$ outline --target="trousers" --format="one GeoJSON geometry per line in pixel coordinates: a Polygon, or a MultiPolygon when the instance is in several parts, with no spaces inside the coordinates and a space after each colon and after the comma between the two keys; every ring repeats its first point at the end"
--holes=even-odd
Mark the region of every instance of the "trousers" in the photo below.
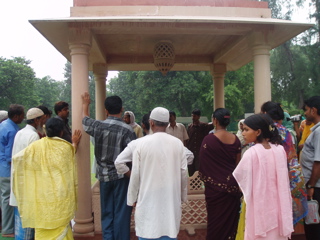
{"type": "Polygon", "coordinates": [[[14,232],[14,207],[13,207],[9,205],[10,191],[10,177],[0,177],[0,195],[1,201],[2,221],[2,234],[13,234],[14,232]]]}
{"type": "Polygon", "coordinates": [[[129,182],[129,178],[125,177],[125,178],[107,182],[100,182],[100,189],[101,211],[101,220],[102,228],[103,240],[130,240],[130,225],[131,219],[132,207],[127,205],[127,193],[129,182]]]}

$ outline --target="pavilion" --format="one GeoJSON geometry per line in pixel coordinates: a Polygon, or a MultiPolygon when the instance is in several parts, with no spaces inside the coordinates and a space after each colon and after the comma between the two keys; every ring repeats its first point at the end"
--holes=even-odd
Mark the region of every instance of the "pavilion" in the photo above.
{"type": "MultiPolygon", "coordinates": [[[[224,107],[224,76],[227,71],[235,71],[253,60],[254,64],[254,93],[255,111],[258,111],[262,103],[271,99],[270,64],[270,50],[278,46],[313,26],[309,24],[271,18],[271,11],[268,7],[268,3],[251,0],[79,0],[73,0],[73,6],[70,10],[70,18],[30,20],[31,24],[67,59],[72,63],[72,117],[73,129],[82,129],[82,107],[81,94],[88,90],[88,70],[93,71],[96,85],[96,119],[105,119],[105,113],[103,104],[106,96],[106,78],[109,70],[126,71],[151,71],[158,70],[155,65],[155,48],[158,43],[168,43],[164,48],[172,58],[165,66],[170,65],[172,71],[210,71],[213,77],[214,97],[214,108],[224,107]]],[[[89,138],[88,134],[83,134],[76,156],[78,161],[79,189],[79,202],[75,220],[74,233],[89,234],[94,232],[90,176],[90,160],[89,138]]]]}

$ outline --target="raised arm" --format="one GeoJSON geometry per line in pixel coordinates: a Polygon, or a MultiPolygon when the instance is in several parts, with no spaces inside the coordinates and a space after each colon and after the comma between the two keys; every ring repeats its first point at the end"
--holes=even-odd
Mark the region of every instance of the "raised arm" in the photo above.
{"type": "Polygon", "coordinates": [[[90,96],[88,92],[85,92],[81,95],[82,99],[82,111],[83,117],[90,116],[89,111],[89,106],[91,102],[90,96]]]}

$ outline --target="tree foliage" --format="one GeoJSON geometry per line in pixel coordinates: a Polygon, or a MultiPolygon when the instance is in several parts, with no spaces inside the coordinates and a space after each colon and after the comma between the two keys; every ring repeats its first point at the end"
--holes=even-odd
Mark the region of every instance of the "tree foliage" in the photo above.
{"type": "Polygon", "coordinates": [[[49,76],[47,76],[41,79],[36,78],[35,81],[34,91],[36,96],[37,96],[38,101],[37,101],[39,105],[44,105],[51,109],[52,109],[54,105],[59,99],[63,98],[63,90],[65,86],[64,86],[63,82],[60,82],[53,79],[49,76]]]}
{"type": "Polygon", "coordinates": [[[204,116],[208,116],[209,117],[212,112],[212,80],[210,74],[206,72],[169,72],[166,76],[162,76],[160,72],[150,71],[142,71],[138,72],[120,72],[118,77],[112,79],[108,86],[108,95],[119,95],[123,100],[125,110],[129,110],[134,112],[138,120],[141,119],[142,115],[151,111],[154,107],[161,106],[176,112],[177,116],[190,116],[191,112],[194,108],[198,108],[202,110],[204,116]],[[211,99],[208,98],[204,89],[207,91],[211,91],[211,99]],[[211,102],[211,105],[206,104],[207,100],[211,102]]]}
{"type": "MultiPolygon", "coordinates": [[[[150,71],[146,72],[120,72],[119,75],[111,80],[108,86],[109,91],[107,95],[119,95],[123,100],[125,110],[129,110],[135,112],[138,122],[142,115],[153,109],[154,107],[161,106],[165,107],[176,112],[177,116],[190,116],[193,109],[198,108],[202,111],[202,115],[207,116],[209,120],[213,111],[213,83],[211,74],[208,72],[169,72],[165,77],[159,72],[150,71]]],[[[234,118],[243,117],[244,112],[248,111],[252,112],[253,106],[253,73],[253,65],[250,64],[236,72],[230,72],[226,74],[225,83],[225,97],[226,107],[230,109],[234,118]]]]}
{"type": "Polygon", "coordinates": [[[33,106],[38,103],[38,99],[34,92],[35,80],[35,75],[34,71],[30,66],[30,61],[22,57],[15,57],[11,59],[0,57],[0,109],[8,109],[8,106],[13,103],[20,104],[27,106],[33,106]]]}

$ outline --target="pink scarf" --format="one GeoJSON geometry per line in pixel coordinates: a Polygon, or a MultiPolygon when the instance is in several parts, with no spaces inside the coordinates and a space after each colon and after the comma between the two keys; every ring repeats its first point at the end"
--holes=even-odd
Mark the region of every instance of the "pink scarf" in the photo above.
{"type": "Polygon", "coordinates": [[[279,145],[270,144],[271,149],[265,149],[261,144],[257,144],[246,151],[237,167],[234,171],[233,174],[243,193],[246,204],[245,240],[253,240],[259,237],[265,237],[269,231],[278,228],[279,232],[279,236],[286,237],[290,237],[293,230],[292,202],[290,190],[286,154],[283,147],[279,145]]]}

